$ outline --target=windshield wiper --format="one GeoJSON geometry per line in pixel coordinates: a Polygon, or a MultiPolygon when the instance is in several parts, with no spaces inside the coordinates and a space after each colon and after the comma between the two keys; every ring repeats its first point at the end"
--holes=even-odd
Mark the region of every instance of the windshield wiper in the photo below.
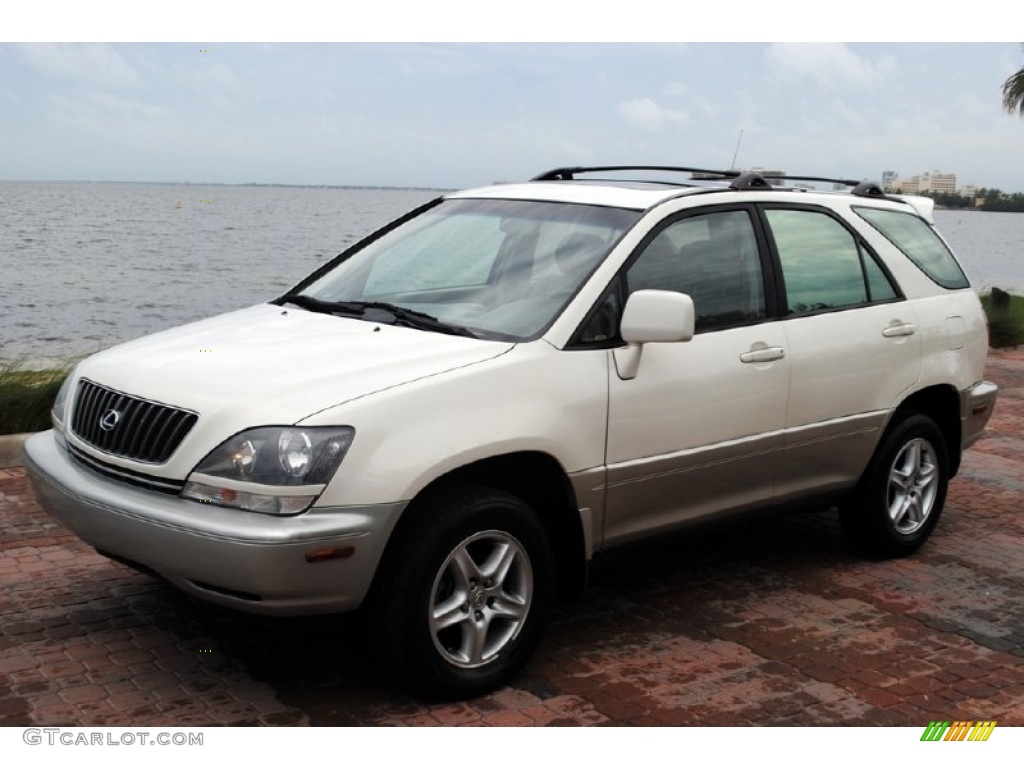
{"type": "Polygon", "coordinates": [[[476,334],[464,327],[451,324],[426,313],[385,302],[367,301],[325,301],[302,294],[287,294],[280,299],[280,303],[291,303],[311,311],[355,317],[375,322],[474,338],[478,338],[476,334]],[[368,317],[367,310],[371,310],[368,317]]]}

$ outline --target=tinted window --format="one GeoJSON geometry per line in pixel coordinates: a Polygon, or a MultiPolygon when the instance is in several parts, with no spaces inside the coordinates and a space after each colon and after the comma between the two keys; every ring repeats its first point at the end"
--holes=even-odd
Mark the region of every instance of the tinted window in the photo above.
{"type": "Polygon", "coordinates": [[[887,276],[871,255],[862,251],[862,260],[867,276],[869,297],[872,302],[884,301],[897,298],[898,294],[887,276]]]}
{"type": "Polygon", "coordinates": [[[886,275],[870,254],[863,249],[853,234],[831,216],[816,211],[768,209],[766,215],[778,253],[785,282],[788,314],[796,314],[854,306],[873,301],[885,301],[897,298],[897,292],[886,275]]]}
{"type": "Polygon", "coordinates": [[[756,239],[749,215],[744,211],[727,211],[695,216],[675,222],[660,232],[644,249],[626,274],[628,290],[657,289],[676,291],[690,295],[694,302],[697,332],[705,331],[753,321],[766,317],[762,275],[756,239]]]}
{"type": "Polygon", "coordinates": [[[620,299],[618,291],[614,285],[596,305],[581,328],[577,339],[584,344],[601,344],[617,340],[619,331],[618,321],[621,315],[620,299]]]}
{"type": "Polygon", "coordinates": [[[937,284],[950,289],[966,288],[970,284],[950,251],[927,223],[916,215],[895,211],[858,207],[855,211],[894,244],[920,269],[937,284]]]}

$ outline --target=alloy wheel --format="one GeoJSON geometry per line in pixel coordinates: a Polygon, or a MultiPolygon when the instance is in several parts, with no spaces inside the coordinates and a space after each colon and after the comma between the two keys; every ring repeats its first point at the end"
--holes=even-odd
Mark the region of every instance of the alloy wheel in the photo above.
{"type": "Polygon", "coordinates": [[[460,542],[447,557],[438,572],[431,590],[429,608],[429,627],[434,646],[449,663],[462,668],[476,668],[487,664],[499,656],[514,640],[522,628],[530,609],[534,585],[531,565],[527,552],[517,539],[506,532],[491,530],[477,533],[460,542]]]}
{"type": "Polygon", "coordinates": [[[924,524],[933,509],[939,486],[940,476],[935,448],[926,439],[914,438],[905,444],[896,457],[890,469],[887,500],[889,515],[897,532],[904,534],[914,533],[924,524]]]}

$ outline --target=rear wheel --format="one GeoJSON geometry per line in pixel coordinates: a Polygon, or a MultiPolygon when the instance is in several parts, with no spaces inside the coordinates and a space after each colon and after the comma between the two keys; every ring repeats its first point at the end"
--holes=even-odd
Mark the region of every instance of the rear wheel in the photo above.
{"type": "Polygon", "coordinates": [[[841,521],[845,532],[856,546],[870,555],[882,557],[897,557],[909,554],[919,548],[932,532],[942,512],[947,490],[949,475],[948,449],[943,434],[933,420],[921,414],[914,414],[904,418],[889,429],[856,491],[840,508],[841,521]]]}
{"type": "Polygon", "coordinates": [[[466,698],[500,687],[527,659],[539,640],[553,592],[553,559],[546,531],[533,509],[517,498],[501,491],[482,488],[467,488],[432,495],[417,502],[414,517],[400,531],[388,555],[373,608],[381,645],[388,667],[400,683],[432,698],[466,698]]]}

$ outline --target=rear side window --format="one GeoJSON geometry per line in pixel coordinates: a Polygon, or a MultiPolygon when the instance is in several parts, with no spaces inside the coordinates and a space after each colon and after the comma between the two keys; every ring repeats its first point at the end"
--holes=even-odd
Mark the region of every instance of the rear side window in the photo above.
{"type": "Polygon", "coordinates": [[[793,315],[832,310],[897,299],[898,294],[883,271],[850,231],[829,215],[810,210],[768,209],[765,213],[781,264],[785,284],[788,314],[793,315]]]}
{"type": "Polygon", "coordinates": [[[950,251],[927,223],[916,215],[895,211],[858,207],[855,211],[903,252],[919,269],[940,286],[951,289],[968,288],[969,282],[950,251]]]}

